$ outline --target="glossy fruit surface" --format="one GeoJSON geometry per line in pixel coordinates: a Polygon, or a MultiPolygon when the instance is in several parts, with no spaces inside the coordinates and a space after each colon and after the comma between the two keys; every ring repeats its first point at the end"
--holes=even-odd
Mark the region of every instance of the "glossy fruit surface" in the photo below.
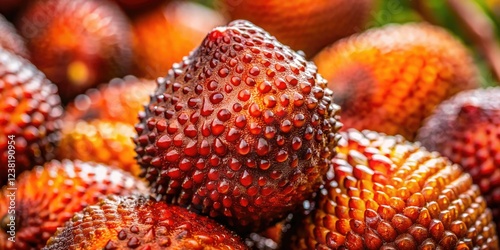
{"type": "Polygon", "coordinates": [[[76,213],[87,206],[98,202],[99,198],[111,194],[121,195],[146,194],[146,187],[142,181],[121,170],[103,165],[78,161],[64,161],[60,162],[54,160],[21,175],[13,186],[5,186],[0,193],[0,249],[13,249],[17,250],[28,249],[41,249],[52,234],[76,213]],[[15,242],[7,239],[13,235],[8,231],[15,230],[15,242]],[[12,215],[15,220],[10,220],[12,215]],[[14,196],[15,202],[11,201],[14,196]],[[18,188],[13,190],[8,188],[18,188]]]}
{"type": "Polygon", "coordinates": [[[479,186],[474,185],[469,175],[462,172],[461,168],[438,154],[429,152],[419,146],[406,141],[400,136],[386,136],[375,132],[350,130],[343,134],[343,139],[339,142],[338,155],[332,162],[332,168],[327,175],[327,185],[318,193],[315,208],[309,215],[298,221],[293,227],[296,231],[287,242],[291,249],[499,249],[497,236],[491,212],[486,205],[486,201],[481,195],[479,186]]]}
{"type": "Polygon", "coordinates": [[[228,250],[246,249],[245,245],[235,234],[208,218],[198,215],[183,208],[141,197],[125,197],[111,196],[93,206],[89,206],[75,216],[48,241],[45,250],[83,249],[148,249],[152,250],[163,249],[187,249],[228,250]]]}
{"type": "Polygon", "coordinates": [[[479,187],[492,211],[498,228],[500,224],[500,98],[500,88],[481,89],[465,91],[442,103],[419,131],[417,138],[427,149],[439,152],[464,168],[471,176],[474,181],[479,187]]]}
{"type": "Polygon", "coordinates": [[[5,50],[0,49],[0,165],[0,186],[4,184],[8,178],[13,178],[15,174],[19,175],[23,171],[31,168],[37,164],[41,164],[54,157],[54,147],[58,140],[63,110],[60,104],[57,87],[52,83],[28,61],[5,50]]]}
{"type": "Polygon", "coordinates": [[[89,88],[103,82],[107,82],[113,77],[124,75],[130,68],[132,63],[132,53],[131,48],[132,36],[128,19],[112,1],[86,0],[41,0],[32,2],[21,14],[18,24],[21,35],[27,39],[27,44],[31,54],[32,62],[52,81],[58,85],[62,99],[66,104],[74,97],[89,88]]]}
{"type": "Polygon", "coordinates": [[[99,162],[111,166],[115,166],[133,174],[134,176],[138,176],[140,172],[140,168],[135,159],[134,143],[131,138],[135,136],[135,131],[133,126],[125,123],[100,120],[94,120],[90,122],[82,121],[74,122],[66,122],[63,127],[61,138],[56,154],[58,159],[66,159],[99,162]]]}
{"type": "Polygon", "coordinates": [[[200,44],[208,32],[217,26],[225,24],[223,17],[215,11],[196,3],[185,1],[176,1],[166,4],[153,10],[136,17],[133,22],[134,36],[134,46],[136,75],[152,79],[166,76],[173,64],[179,62],[200,44]]]}
{"type": "Polygon", "coordinates": [[[334,90],[336,101],[342,106],[342,120],[344,128],[367,129],[393,135],[400,134],[409,140],[413,140],[424,119],[431,114],[435,107],[441,102],[462,90],[478,87],[478,74],[470,55],[465,47],[450,34],[441,28],[422,23],[400,25],[391,25],[365,32],[345,39],[324,50],[314,58],[319,73],[323,75],[329,82],[329,88],[334,90]]]}
{"type": "Polygon", "coordinates": [[[319,0],[315,1],[303,0],[282,1],[278,0],[219,0],[218,4],[222,12],[228,14],[231,20],[241,19],[248,20],[263,28],[278,39],[279,41],[295,50],[300,50],[304,51],[307,57],[311,58],[324,47],[334,42],[339,39],[360,31],[364,29],[365,22],[368,20],[370,12],[374,6],[375,1],[371,0],[353,0],[349,1],[339,0],[319,0]]]}
{"type": "Polygon", "coordinates": [[[326,82],[316,71],[316,66],[277,41],[263,30],[246,21],[235,21],[224,27],[218,27],[211,31],[198,49],[170,70],[168,75],[160,81],[151,101],[136,128],[138,135],[135,139],[138,162],[145,170],[143,175],[151,184],[153,192],[161,199],[196,210],[225,222],[238,231],[258,230],[283,217],[295,209],[319,187],[328,162],[333,155],[338,136],[339,124],[335,115],[338,110],[332,99],[332,92],[325,88],[326,82]]]}
{"type": "Polygon", "coordinates": [[[126,124],[135,125],[138,121],[138,113],[144,110],[144,106],[150,101],[150,96],[156,88],[156,84],[153,80],[139,79],[133,76],[126,76],[126,77],[113,79],[107,84],[101,85],[97,88],[90,89],[84,94],[77,96],[74,101],[68,105],[64,120],[70,122],[76,122],[80,120],[91,121],[96,119],[115,122],[121,122],[126,124]]]}

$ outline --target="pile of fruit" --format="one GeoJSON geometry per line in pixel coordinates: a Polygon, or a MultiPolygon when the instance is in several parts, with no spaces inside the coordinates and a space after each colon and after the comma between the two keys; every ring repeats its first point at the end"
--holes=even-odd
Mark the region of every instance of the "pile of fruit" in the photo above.
{"type": "Polygon", "coordinates": [[[214,10],[194,2],[153,0],[28,0],[0,2],[0,19],[0,186],[0,250],[15,249],[380,249],[499,249],[500,191],[500,89],[480,87],[480,74],[469,49],[444,28],[425,23],[394,24],[365,30],[376,0],[339,0],[319,1],[217,0],[214,10]]]}

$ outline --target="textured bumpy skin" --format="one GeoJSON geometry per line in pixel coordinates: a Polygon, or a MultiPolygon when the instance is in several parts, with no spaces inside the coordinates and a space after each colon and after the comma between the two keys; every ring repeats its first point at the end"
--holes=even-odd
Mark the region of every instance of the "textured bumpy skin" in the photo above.
{"type": "Polygon", "coordinates": [[[99,120],[94,120],[90,122],[82,121],[74,122],[68,122],[64,124],[62,131],[61,139],[56,151],[56,155],[57,159],[78,159],[84,161],[90,161],[102,163],[112,166],[115,166],[132,173],[134,176],[138,176],[140,172],[140,168],[135,159],[135,146],[131,138],[135,136],[134,126],[125,123],[99,120]]]}
{"type": "Polygon", "coordinates": [[[361,132],[349,130],[339,144],[337,157],[332,161],[332,167],[327,175],[327,184],[318,194],[315,209],[307,216],[303,218],[294,225],[296,231],[289,241],[292,249],[469,249],[499,249],[497,238],[491,212],[486,206],[486,202],[480,193],[479,187],[473,184],[469,175],[463,173],[459,165],[453,165],[445,158],[436,153],[430,153],[418,145],[406,141],[400,136],[393,137],[368,131],[361,132]]]}
{"type": "Polygon", "coordinates": [[[472,177],[483,193],[497,223],[497,229],[500,224],[500,98],[500,88],[481,89],[466,91],[441,104],[428,119],[417,135],[417,139],[429,150],[437,151],[463,167],[472,177]]]}
{"type": "Polygon", "coordinates": [[[44,250],[87,249],[101,249],[105,250],[118,249],[147,249],[151,250],[168,249],[185,249],[230,250],[247,249],[239,237],[219,224],[206,217],[201,216],[189,211],[184,208],[156,201],[142,197],[135,197],[131,196],[125,197],[111,196],[93,206],[89,206],[75,216],[48,241],[44,250]]]}
{"type": "Polygon", "coordinates": [[[345,129],[349,128],[374,130],[392,135],[399,134],[412,141],[426,116],[430,116],[437,104],[462,90],[473,88],[478,86],[476,69],[466,48],[453,37],[443,29],[426,24],[419,24],[393,25],[371,30],[345,39],[322,51],[314,59],[319,71],[329,82],[329,87],[335,92],[335,100],[342,106],[342,120],[345,129]]]}
{"type": "Polygon", "coordinates": [[[138,122],[138,113],[144,110],[144,105],[148,104],[150,100],[150,94],[153,93],[156,87],[156,83],[152,80],[139,79],[133,76],[127,76],[122,79],[118,78],[112,79],[109,84],[103,85],[96,89],[90,89],[84,94],[77,96],[74,101],[68,105],[64,119],[65,122],[74,122],[81,120],[90,121],[96,119],[117,122],[122,122],[127,124],[134,125],[138,122]]]}
{"type": "Polygon", "coordinates": [[[14,144],[10,149],[14,154],[15,159],[11,159],[11,165],[14,161],[15,174],[19,174],[23,171],[32,168],[35,164],[40,164],[54,157],[54,147],[59,137],[61,123],[60,119],[63,113],[56,86],[46,79],[44,75],[29,62],[0,48],[0,186],[6,183],[7,178],[9,158],[9,146],[11,139],[7,136],[14,136],[14,144]]]}
{"type": "Polygon", "coordinates": [[[172,66],[172,64],[180,61],[201,43],[208,32],[217,26],[225,24],[223,17],[216,12],[201,5],[195,3],[184,1],[176,1],[155,9],[136,18],[133,23],[134,35],[134,55],[136,75],[151,78],[164,77],[172,66]]]}
{"type": "Polygon", "coordinates": [[[113,2],[96,0],[41,0],[32,2],[21,15],[18,25],[21,35],[27,39],[27,44],[31,54],[32,62],[52,81],[58,85],[62,99],[66,103],[86,89],[102,82],[106,82],[113,77],[121,76],[127,72],[132,64],[132,53],[131,48],[132,36],[127,18],[113,2]]]}
{"type": "Polygon", "coordinates": [[[11,52],[21,56],[27,59],[29,54],[23,39],[17,32],[15,28],[9,21],[4,18],[4,16],[0,15],[0,34],[2,34],[0,37],[0,47],[11,52]]]}
{"type": "Polygon", "coordinates": [[[308,0],[283,1],[279,0],[219,0],[218,4],[221,8],[221,11],[229,16],[232,20],[237,19],[243,19],[248,20],[263,28],[284,44],[290,46],[292,49],[304,51],[308,58],[313,56],[323,48],[339,39],[350,35],[363,29],[365,24],[369,17],[370,11],[374,6],[375,0],[353,0],[349,1],[339,0],[317,0],[312,2],[308,0]]]}
{"type": "Polygon", "coordinates": [[[170,70],[168,75],[159,81],[159,86],[136,128],[138,135],[135,139],[139,164],[145,169],[143,174],[151,184],[152,190],[163,200],[188,207],[226,222],[236,230],[243,231],[261,229],[274,220],[279,220],[309,197],[321,183],[321,176],[326,172],[329,159],[333,155],[338,136],[336,132],[340,126],[335,117],[338,107],[333,103],[331,90],[325,88],[327,83],[316,71],[316,66],[277,41],[263,30],[246,21],[235,21],[224,27],[219,27],[210,32],[199,48],[170,70]]]}
{"type": "Polygon", "coordinates": [[[0,192],[0,249],[13,249],[17,250],[28,249],[41,249],[52,234],[76,213],[88,205],[97,203],[100,197],[112,194],[120,195],[147,194],[147,189],[142,181],[121,170],[103,165],[78,161],[64,161],[60,162],[55,160],[45,164],[21,175],[15,183],[15,204],[11,203],[12,190],[6,189],[11,186],[5,186],[0,192]],[[9,223],[11,223],[9,210],[15,210],[15,243],[6,239],[11,236],[7,233],[10,229],[9,223]],[[10,208],[11,204],[15,208],[10,208]]]}

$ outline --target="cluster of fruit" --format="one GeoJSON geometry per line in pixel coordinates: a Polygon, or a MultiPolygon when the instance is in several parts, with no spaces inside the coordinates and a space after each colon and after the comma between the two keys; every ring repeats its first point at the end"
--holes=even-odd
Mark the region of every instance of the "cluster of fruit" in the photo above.
{"type": "Polygon", "coordinates": [[[9,249],[426,249],[499,249],[500,201],[500,100],[499,88],[479,89],[477,70],[467,48],[444,29],[424,23],[391,25],[366,31],[362,29],[374,5],[375,0],[283,1],[253,0],[219,0],[215,11],[191,2],[149,0],[28,0],[0,2],[0,10],[16,23],[17,29],[0,15],[0,186],[0,250],[9,249]]]}

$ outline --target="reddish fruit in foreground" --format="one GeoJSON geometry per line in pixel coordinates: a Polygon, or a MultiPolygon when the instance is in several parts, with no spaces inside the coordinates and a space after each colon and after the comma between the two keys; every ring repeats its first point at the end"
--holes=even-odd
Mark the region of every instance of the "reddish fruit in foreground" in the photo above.
{"type": "Polygon", "coordinates": [[[102,85],[95,89],[90,89],[84,94],[77,96],[74,101],[68,105],[64,119],[65,121],[74,122],[81,120],[90,121],[96,119],[115,122],[119,122],[134,125],[138,122],[138,113],[144,110],[144,106],[150,101],[150,96],[154,91],[156,87],[156,83],[152,80],[139,79],[133,76],[127,76],[122,79],[118,78],[113,79],[107,84],[102,85]]]}
{"type": "Polygon", "coordinates": [[[222,12],[228,14],[231,20],[240,19],[248,20],[263,28],[280,41],[295,50],[302,50],[310,59],[324,47],[342,38],[363,30],[364,26],[375,3],[375,0],[353,0],[349,1],[339,0],[315,0],[317,1],[303,0],[284,1],[278,0],[218,0],[218,4],[221,8],[222,12]]]}
{"type": "Polygon", "coordinates": [[[469,175],[463,173],[459,165],[453,165],[445,158],[436,153],[430,153],[418,145],[407,142],[400,136],[393,137],[368,131],[361,132],[349,130],[339,144],[337,157],[332,161],[332,168],[327,175],[327,183],[323,189],[319,191],[314,210],[307,216],[296,222],[293,228],[297,231],[286,241],[292,249],[453,249],[499,249],[497,238],[491,212],[486,206],[486,202],[480,193],[479,187],[473,184],[469,175]]]}
{"type": "Polygon", "coordinates": [[[17,32],[15,28],[4,16],[0,15],[0,34],[2,34],[0,37],[0,47],[13,53],[23,57],[28,58],[29,53],[27,49],[23,39],[17,32]]]}
{"type": "Polygon", "coordinates": [[[54,160],[21,175],[16,182],[4,186],[0,193],[0,249],[41,249],[52,234],[76,213],[88,205],[96,203],[104,195],[114,194],[119,195],[146,194],[146,187],[142,181],[121,170],[98,164],[67,160],[60,162],[54,160]],[[15,243],[7,239],[12,236],[8,231],[15,230],[15,243]],[[8,225],[12,223],[11,216],[15,217],[15,226],[8,225]],[[15,199],[15,203],[11,202],[13,191],[15,199]],[[8,188],[17,188],[15,192],[8,188]],[[15,211],[14,215],[9,211],[15,211]]]}
{"type": "Polygon", "coordinates": [[[141,197],[124,197],[110,196],[97,204],[86,208],[75,216],[48,241],[45,250],[86,249],[149,249],[153,250],[162,249],[205,249],[212,250],[219,249],[223,250],[246,249],[244,243],[235,234],[208,218],[198,215],[183,208],[141,197]]]}
{"type": "Polygon", "coordinates": [[[416,24],[392,25],[372,30],[345,39],[320,52],[314,59],[320,73],[328,80],[330,88],[334,91],[336,100],[342,106],[342,120],[345,129],[349,128],[373,130],[393,135],[399,134],[410,140],[413,140],[424,119],[431,114],[435,107],[441,102],[462,90],[478,87],[478,74],[470,55],[465,47],[446,31],[441,28],[422,23],[416,24]]]}
{"type": "Polygon", "coordinates": [[[224,27],[219,27],[210,32],[199,48],[183,61],[172,68],[167,76],[159,81],[159,85],[136,128],[138,135],[135,139],[138,162],[144,169],[144,176],[151,184],[153,192],[163,200],[185,206],[226,222],[240,232],[262,229],[293,211],[319,187],[338,139],[337,106],[333,103],[331,90],[325,88],[326,82],[316,71],[316,66],[277,41],[263,30],[246,21],[235,21],[224,27]]]}
{"type": "Polygon", "coordinates": [[[4,184],[8,178],[14,178],[15,174],[19,175],[23,171],[31,168],[37,164],[41,164],[54,157],[54,147],[59,138],[60,120],[63,112],[58,94],[57,87],[44,77],[45,76],[26,60],[0,48],[0,92],[0,186],[4,184]]]}
{"type": "Polygon", "coordinates": [[[493,217],[497,223],[497,229],[500,225],[500,98],[500,88],[480,89],[462,92],[451,99],[442,103],[419,131],[417,138],[427,149],[439,152],[454,162],[461,165],[471,176],[473,180],[479,187],[493,213],[493,217]]]}
{"type": "Polygon", "coordinates": [[[31,54],[32,62],[52,81],[58,85],[62,99],[66,104],[74,97],[89,88],[103,82],[107,82],[113,77],[124,75],[130,69],[132,62],[131,42],[132,36],[127,18],[115,4],[110,1],[90,0],[42,0],[33,2],[21,13],[18,25],[21,35],[27,39],[27,44],[31,54]]]}

